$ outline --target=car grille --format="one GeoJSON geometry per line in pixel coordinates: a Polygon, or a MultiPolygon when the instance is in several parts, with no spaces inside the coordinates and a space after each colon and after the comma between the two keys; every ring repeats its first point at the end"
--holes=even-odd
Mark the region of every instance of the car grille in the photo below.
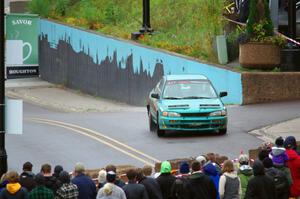
{"type": "Polygon", "coordinates": [[[219,121],[221,120],[214,122],[216,121],[198,120],[181,120],[176,123],[172,124],[169,124],[169,127],[174,128],[192,129],[207,129],[216,128],[220,128],[225,125],[224,121],[219,121]]]}
{"type": "Polygon", "coordinates": [[[181,113],[179,114],[183,117],[204,117],[209,116],[210,113],[181,113]]]}

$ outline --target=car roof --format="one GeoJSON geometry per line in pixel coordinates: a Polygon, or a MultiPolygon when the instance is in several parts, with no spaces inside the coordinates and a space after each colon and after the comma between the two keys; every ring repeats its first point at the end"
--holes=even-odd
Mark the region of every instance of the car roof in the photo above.
{"type": "Polygon", "coordinates": [[[207,80],[208,78],[206,76],[202,75],[188,75],[184,74],[182,75],[167,75],[165,76],[166,80],[207,80]]]}

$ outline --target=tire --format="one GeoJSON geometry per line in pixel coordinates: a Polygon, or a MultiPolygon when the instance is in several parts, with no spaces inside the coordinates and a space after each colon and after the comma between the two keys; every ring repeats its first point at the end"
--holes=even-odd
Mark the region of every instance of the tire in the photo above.
{"type": "Polygon", "coordinates": [[[219,132],[220,135],[225,135],[227,132],[227,128],[223,129],[220,129],[219,132]]]}
{"type": "Polygon", "coordinates": [[[156,126],[153,120],[153,118],[149,110],[148,114],[149,128],[150,132],[156,131],[155,130],[155,126],[156,126]]]}
{"type": "Polygon", "coordinates": [[[158,137],[163,137],[165,135],[165,131],[160,129],[158,119],[159,117],[157,113],[157,119],[156,128],[156,132],[158,137]]]}

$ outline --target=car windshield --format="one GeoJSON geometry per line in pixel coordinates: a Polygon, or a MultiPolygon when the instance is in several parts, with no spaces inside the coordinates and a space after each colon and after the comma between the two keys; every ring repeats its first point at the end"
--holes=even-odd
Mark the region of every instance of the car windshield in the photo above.
{"type": "Polygon", "coordinates": [[[205,80],[172,80],[168,81],[167,80],[163,94],[163,98],[166,99],[203,99],[216,98],[217,96],[215,91],[209,81],[205,80]]]}

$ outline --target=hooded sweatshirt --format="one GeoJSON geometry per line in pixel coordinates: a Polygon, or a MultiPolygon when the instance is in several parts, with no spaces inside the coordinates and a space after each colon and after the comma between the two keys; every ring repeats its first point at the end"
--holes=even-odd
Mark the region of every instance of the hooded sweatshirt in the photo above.
{"type": "Polygon", "coordinates": [[[288,156],[287,156],[285,148],[281,147],[274,146],[276,147],[272,147],[272,151],[271,151],[270,155],[269,155],[272,160],[274,165],[280,165],[278,166],[285,165],[285,163],[288,159],[288,156]]]}
{"type": "Polygon", "coordinates": [[[203,173],[199,171],[195,172],[193,172],[188,178],[189,186],[187,186],[187,198],[190,199],[215,199],[217,196],[217,191],[213,182],[208,176],[203,173]]]}
{"type": "Polygon", "coordinates": [[[290,169],[291,174],[293,183],[291,187],[290,188],[290,192],[291,196],[296,197],[300,196],[300,158],[298,154],[297,154],[295,150],[291,149],[287,149],[286,152],[288,156],[289,160],[288,160],[287,164],[290,169]]]}
{"type": "Polygon", "coordinates": [[[298,148],[297,149],[297,144],[296,140],[294,136],[288,136],[284,141],[284,146],[287,150],[288,148],[291,149],[295,150],[298,155],[300,155],[300,152],[298,148]]]}
{"type": "Polygon", "coordinates": [[[15,194],[17,192],[21,189],[21,185],[18,183],[8,183],[6,186],[7,191],[11,194],[15,194]]]}
{"type": "Polygon", "coordinates": [[[241,198],[245,198],[244,197],[248,183],[249,179],[253,176],[253,171],[252,167],[251,167],[248,165],[241,165],[238,171],[238,175],[240,179],[242,192],[241,198]]]}
{"type": "Polygon", "coordinates": [[[171,174],[171,164],[167,161],[163,161],[161,165],[161,169],[160,173],[161,173],[157,179],[156,179],[160,187],[161,191],[163,195],[163,199],[168,199],[172,198],[171,193],[171,189],[173,184],[176,179],[176,177],[171,174]]]}
{"type": "MultiPolygon", "coordinates": [[[[216,167],[211,163],[209,163],[205,165],[203,169],[203,172],[211,178],[214,183],[216,190],[219,190],[219,178],[220,180],[219,172],[218,172],[216,167]]],[[[219,192],[217,198],[218,199],[219,199],[219,192]]]]}
{"type": "Polygon", "coordinates": [[[21,187],[22,186],[18,183],[9,183],[6,185],[6,189],[2,190],[0,194],[0,198],[13,199],[28,199],[28,194],[26,189],[21,187]]]}
{"type": "Polygon", "coordinates": [[[253,177],[249,180],[245,196],[245,199],[261,198],[274,199],[276,198],[275,191],[275,186],[274,181],[270,177],[265,175],[265,171],[263,163],[258,160],[254,162],[253,167],[253,171],[254,177],[253,177]]]}

